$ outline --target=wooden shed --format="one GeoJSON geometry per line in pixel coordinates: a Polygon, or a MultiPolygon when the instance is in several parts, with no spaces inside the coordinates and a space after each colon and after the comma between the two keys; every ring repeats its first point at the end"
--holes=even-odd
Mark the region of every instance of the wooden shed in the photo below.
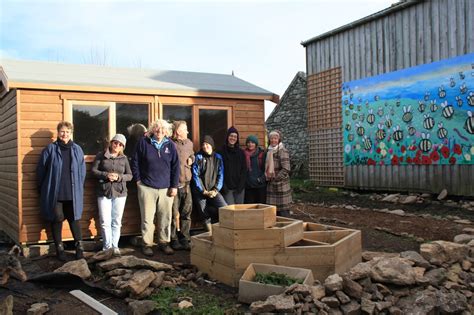
{"type": "MultiPolygon", "coordinates": [[[[208,133],[215,138],[216,146],[223,145],[226,129],[233,125],[241,132],[241,139],[255,133],[263,143],[264,137],[264,100],[278,102],[278,96],[270,92],[231,75],[177,71],[161,71],[145,69],[114,68],[101,66],[64,64],[47,62],[11,60],[1,59],[0,64],[0,229],[6,232],[14,241],[24,244],[51,240],[49,225],[39,216],[39,197],[36,187],[35,169],[41,150],[55,139],[57,123],[63,119],[74,123],[74,141],[81,145],[86,155],[87,169],[89,170],[96,153],[100,151],[107,140],[116,133],[122,133],[128,137],[131,144],[130,125],[140,123],[148,127],[149,123],[159,118],[187,121],[192,139],[197,150],[202,136],[208,133]]],[[[88,174],[85,186],[84,211],[81,222],[84,238],[98,236],[98,215],[95,192],[95,180],[88,174]]],[[[131,183],[123,221],[122,235],[140,234],[140,216],[135,185],[131,183]]],[[[68,224],[64,224],[63,238],[72,238],[68,224]]],[[[129,154],[132,146],[125,148],[129,154]]]]}
{"type": "Polygon", "coordinates": [[[446,188],[450,194],[474,196],[474,120],[473,116],[474,109],[474,2],[470,0],[435,0],[427,1],[413,0],[398,2],[386,9],[305,41],[301,44],[306,48],[308,103],[308,125],[310,156],[310,178],[320,185],[337,186],[352,188],[436,193],[446,188]]]}

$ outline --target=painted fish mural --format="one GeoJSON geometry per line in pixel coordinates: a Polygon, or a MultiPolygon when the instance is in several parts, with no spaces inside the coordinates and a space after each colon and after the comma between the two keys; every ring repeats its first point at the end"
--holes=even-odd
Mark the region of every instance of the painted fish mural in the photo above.
{"type": "Polygon", "coordinates": [[[342,101],[343,112],[351,111],[352,115],[343,115],[344,134],[344,165],[396,165],[419,164],[474,164],[474,53],[461,56],[368,78],[344,83],[342,101]],[[354,107],[352,99],[366,106],[354,107]],[[349,126],[354,126],[353,131],[349,126]]]}

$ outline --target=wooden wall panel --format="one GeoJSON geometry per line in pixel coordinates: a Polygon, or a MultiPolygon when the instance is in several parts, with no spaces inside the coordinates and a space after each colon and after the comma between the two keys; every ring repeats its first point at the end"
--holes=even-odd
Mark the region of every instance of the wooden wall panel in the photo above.
{"type": "MultiPolygon", "coordinates": [[[[432,0],[413,2],[400,10],[392,12],[362,24],[355,25],[340,32],[317,39],[306,46],[306,59],[312,61],[306,65],[308,78],[328,70],[334,65],[327,53],[339,48],[338,64],[342,69],[343,82],[356,80],[458,56],[474,52],[474,0],[432,0]]],[[[389,165],[382,167],[354,166],[344,167],[345,186],[353,188],[399,190],[427,191],[435,193],[446,187],[451,194],[474,196],[473,175],[474,165],[457,165],[446,167],[439,165],[434,165],[430,168],[420,165],[408,170],[405,166],[393,167],[389,165]],[[466,174],[464,179],[460,182],[461,174],[466,174]],[[375,180],[380,176],[382,182],[375,180]]],[[[308,110],[311,111],[311,92],[308,84],[308,110]]],[[[316,137],[311,136],[310,148],[315,146],[316,137]]],[[[318,158],[310,155],[310,165],[318,158]]],[[[315,90],[323,86],[314,86],[315,90]]],[[[328,146],[327,150],[334,149],[328,146]]],[[[332,166],[338,168],[338,164],[332,166]]]]}
{"type": "Polygon", "coordinates": [[[18,146],[18,131],[16,118],[17,116],[17,104],[18,96],[16,90],[11,90],[0,99],[0,191],[0,229],[3,231],[17,243],[19,239],[18,188],[18,162],[17,158],[18,146]]]}
{"type": "MultiPolygon", "coordinates": [[[[36,167],[39,156],[44,147],[53,141],[56,136],[56,124],[63,119],[63,100],[108,101],[138,103],[154,103],[154,96],[67,92],[32,90],[21,90],[21,102],[18,106],[21,128],[19,132],[19,148],[14,144],[18,141],[10,136],[0,136],[0,142],[5,139],[6,150],[0,151],[0,161],[15,153],[19,150],[20,154],[18,160],[21,164],[20,183],[20,190],[22,191],[21,228],[16,227],[16,232],[19,236],[19,241],[23,243],[33,243],[51,240],[51,235],[48,223],[42,220],[39,214],[39,196],[36,189],[36,167]]],[[[201,105],[224,106],[231,107],[233,111],[232,122],[240,132],[241,139],[245,139],[248,135],[253,134],[257,135],[262,144],[265,138],[264,115],[264,101],[248,99],[214,99],[191,97],[159,97],[161,104],[201,105]]],[[[88,174],[85,186],[84,210],[81,222],[82,231],[84,238],[96,237],[99,233],[98,216],[95,189],[96,181],[89,172],[91,164],[87,163],[88,174]]],[[[140,213],[134,183],[128,184],[129,192],[122,224],[122,235],[140,235],[140,213]]],[[[0,188],[3,181],[17,180],[18,174],[14,172],[17,166],[9,163],[0,166],[0,171],[5,170],[4,174],[15,175],[7,178],[0,175],[0,188]]],[[[16,124],[16,116],[13,109],[8,112],[1,110],[0,117],[16,124]]],[[[67,222],[63,228],[63,239],[71,239],[72,235],[67,222]]],[[[4,194],[11,198],[8,194],[12,190],[5,190],[4,194]]],[[[0,214],[0,222],[6,215],[0,214]]],[[[0,189],[0,199],[4,196],[0,189]]],[[[0,200],[0,208],[3,206],[0,200]]],[[[15,156],[14,162],[18,161],[15,156]]]]}

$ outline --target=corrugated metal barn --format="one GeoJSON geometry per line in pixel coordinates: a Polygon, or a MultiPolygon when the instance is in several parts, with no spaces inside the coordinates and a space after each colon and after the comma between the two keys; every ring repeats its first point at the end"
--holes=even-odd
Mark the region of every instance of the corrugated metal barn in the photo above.
{"type": "MultiPolygon", "coordinates": [[[[240,132],[241,139],[255,133],[263,144],[265,134],[264,123],[264,100],[278,101],[278,96],[272,93],[231,75],[173,71],[162,71],[139,69],[115,68],[87,65],[75,65],[33,61],[5,60],[0,61],[0,228],[15,241],[21,243],[33,243],[52,239],[48,225],[40,218],[35,169],[41,150],[56,138],[56,126],[59,121],[66,120],[74,123],[74,139],[84,150],[88,170],[95,156],[115,133],[121,133],[127,136],[126,154],[130,156],[134,134],[132,125],[140,123],[146,126],[158,118],[187,121],[191,137],[197,150],[201,139],[206,133],[213,136],[217,146],[224,144],[227,127],[234,125],[240,132]]],[[[84,200],[84,211],[81,222],[83,237],[95,237],[98,233],[98,216],[95,188],[96,181],[88,171],[84,200]]],[[[140,213],[134,184],[130,182],[128,198],[122,224],[123,235],[140,234],[140,213]]],[[[67,223],[62,233],[65,239],[72,237],[67,223]]]]}
{"type": "Polygon", "coordinates": [[[474,196],[474,134],[472,113],[474,108],[474,0],[434,0],[430,1],[401,1],[377,13],[308,40],[302,43],[306,50],[308,89],[308,129],[310,140],[310,178],[320,185],[335,186],[362,189],[431,192],[438,192],[445,187],[450,194],[474,196]]]}

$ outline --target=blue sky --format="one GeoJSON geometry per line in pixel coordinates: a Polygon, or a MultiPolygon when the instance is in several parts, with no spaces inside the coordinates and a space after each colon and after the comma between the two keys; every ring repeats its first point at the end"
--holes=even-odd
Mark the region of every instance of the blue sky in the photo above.
{"type": "MultiPolygon", "coordinates": [[[[300,42],[386,8],[397,0],[359,0],[270,1],[265,0],[243,1],[154,1],[148,0],[126,1],[98,0],[92,1],[76,0],[47,1],[0,0],[0,57],[84,64],[89,63],[104,63],[109,66],[135,67],[219,73],[233,73],[243,79],[282,96],[288,85],[298,71],[305,71],[305,51],[300,42]]],[[[270,104],[266,109],[266,116],[273,109],[270,104]]]]}

